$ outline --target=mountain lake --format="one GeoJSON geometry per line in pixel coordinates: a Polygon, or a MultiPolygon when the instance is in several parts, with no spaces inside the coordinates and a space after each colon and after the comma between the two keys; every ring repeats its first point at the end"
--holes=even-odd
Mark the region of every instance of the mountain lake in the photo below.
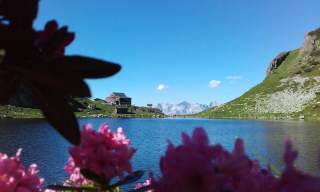
{"type": "MultiPolygon", "coordinates": [[[[144,179],[148,176],[148,172],[153,171],[157,176],[160,172],[159,167],[159,159],[165,152],[169,140],[176,145],[181,142],[181,132],[192,133],[193,128],[198,127],[203,127],[207,131],[211,144],[220,143],[229,150],[232,150],[235,138],[239,137],[244,139],[246,150],[251,158],[259,159],[263,165],[271,164],[278,169],[283,169],[282,157],[283,149],[283,142],[285,138],[289,138],[293,141],[295,149],[299,151],[299,157],[295,164],[301,169],[312,174],[320,175],[319,163],[320,147],[320,127],[319,123],[306,122],[300,121],[266,121],[244,120],[222,120],[218,119],[214,120],[200,119],[120,119],[100,118],[90,119],[88,118],[79,120],[81,125],[91,123],[96,130],[103,123],[107,123],[114,130],[119,127],[122,127],[127,138],[131,139],[133,147],[138,149],[132,160],[134,170],[142,169],[146,171],[144,179]]],[[[45,184],[62,183],[66,178],[66,174],[63,169],[68,159],[68,150],[69,144],[49,125],[43,120],[22,120],[2,119],[0,122],[0,151],[13,156],[18,148],[23,148],[22,157],[23,162],[27,166],[31,163],[35,163],[39,165],[40,171],[40,175],[45,178],[45,184]]]]}

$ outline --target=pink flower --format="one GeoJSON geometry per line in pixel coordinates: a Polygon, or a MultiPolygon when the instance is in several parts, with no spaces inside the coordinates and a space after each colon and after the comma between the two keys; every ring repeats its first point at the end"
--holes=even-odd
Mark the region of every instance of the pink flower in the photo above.
{"type": "Polygon", "coordinates": [[[20,160],[21,149],[19,149],[14,157],[9,157],[5,154],[0,153],[0,186],[1,192],[40,192],[44,179],[39,177],[37,174],[39,172],[36,164],[30,165],[28,169],[25,169],[20,160]]]}
{"type": "Polygon", "coordinates": [[[208,137],[202,128],[195,129],[191,138],[185,133],[182,134],[182,145],[175,147],[169,143],[166,153],[160,160],[160,165],[162,177],[158,179],[151,177],[151,188],[156,192],[176,192],[180,191],[189,192],[197,191],[206,192],[219,192],[223,191],[242,192],[320,192],[320,177],[312,176],[295,169],[294,162],[298,155],[298,153],[292,149],[292,145],[290,141],[286,141],[285,147],[284,160],[286,166],[280,177],[274,176],[269,169],[262,169],[258,161],[249,159],[245,152],[243,142],[240,138],[236,140],[233,151],[229,152],[219,145],[209,145],[208,137]]]}
{"type": "Polygon", "coordinates": [[[71,157],[68,159],[68,163],[64,168],[64,170],[69,174],[69,178],[65,183],[65,185],[69,185],[78,187],[85,186],[91,184],[91,182],[83,176],[80,172],[80,168],[75,166],[75,164],[72,158],[71,157]]]}
{"type": "Polygon", "coordinates": [[[126,138],[122,130],[122,128],[118,128],[117,132],[114,134],[106,124],[102,124],[98,132],[94,131],[91,125],[87,124],[84,128],[81,134],[81,142],[79,146],[74,146],[69,149],[70,155],[74,162],[75,167],[79,167],[81,169],[88,169],[98,175],[102,177],[107,181],[110,181],[113,177],[118,176],[122,179],[124,176],[124,172],[131,173],[132,171],[130,160],[135,152],[136,150],[130,147],[130,140],[126,139],[126,138]]]}
{"type": "Polygon", "coordinates": [[[261,168],[258,162],[250,160],[244,152],[243,142],[240,138],[236,140],[234,151],[229,152],[219,145],[209,145],[209,141],[206,132],[201,128],[195,128],[191,139],[186,133],[182,133],[182,145],[176,147],[169,143],[165,156],[162,157],[160,161],[160,165],[162,177],[158,179],[152,177],[151,184],[152,189],[156,192],[177,192],[181,191],[188,192],[193,192],[195,191],[208,192],[235,191],[240,192],[271,192],[276,191],[278,180],[273,176],[269,170],[261,168]]]}
{"type": "MultiPolygon", "coordinates": [[[[135,190],[139,191],[140,190],[141,190],[146,187],[150,187],[151,185],[151,179],[147,179],[144,183],[137,183],[135,186],[135,190]]],[[[153,190],[146,190],[146,192],[153,192],[153,190]]]]}

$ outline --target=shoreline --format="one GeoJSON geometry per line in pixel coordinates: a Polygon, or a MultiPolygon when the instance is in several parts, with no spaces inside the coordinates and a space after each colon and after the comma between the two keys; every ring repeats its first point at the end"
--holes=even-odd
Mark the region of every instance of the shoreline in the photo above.
{"type": "MultiPolygon", "coordinates": [[[[142,111],[140,107],[140,110],[133,111],[133,113],[121,114],[115,114],[112,109],[110,110],[87,110],[79,112],[75,112],[76,118],[115,118],[113,119],[122,118],[147,118],[154,119],[152,118],[161,119],[165,118],[172,119],[217,119],[240,120],[245,120],[284,121],[295,121],[300,122],[298,121],[311,122],[319,122],[320,118],[312,117],[314,116],[304,115],[302,119],[301,116],[296,114],[277,114],[247,115],[242,117],[240,116],[213,116],[215,115],[209,116],[199,114],[189,115],[185,115],[169,116],[162,113],[157,113],[148,111],[147,109],[143,110],[142,111]]],[[[0,106],[0,119],[44,119],[44,118],[40,110],[36,109],[10,106],[0,106]]]]}
{"type": "Polygon", "coordinates": [[[285,121],[304,122],[320,122],[320,119],[318,118],[297,118],[293,117],[287,118],[279,116],[273,116],[268,118],[264,117],[220,117],[222,116],[216,117],[206,117],[196,116],[190,115],[192,116],[186,115],[187,116],[180,115],[182,116],[170,117],[174,119],[176,118],[179,119],[206,119],[211,120],[209,119],[218,120],[218,119],[225,120],[250,120],[269,121],[285,121]]]}
{"type": "MultiPolygon", "coordinates": [[[[99,114],[101,115],[96,115],[80,116],[76,115],[78,119],[101,119],[105,118],[114,119],[166,119],[171,120],[169,119],[176,120],[182,119],[191,120],[233,120],[254,121],[271,121],[278,122],[276,121],[283,122],[310,122],[310,123],[314,122],[318,123],[320,120],[318,119],[296,119],[290,118],[292,119],[278,118],[279,119],[273,118],[245,118],[219,117],[215,118],[201,117],[180,117],[182,116],[177,117],[173,117],[165,116],[157,117],[138,115],[123,115],[115,116],[105,115],[99,114]]],[[[0,120],[45,120],[45,118],[43,117],[0,117],[0,120]]]]}

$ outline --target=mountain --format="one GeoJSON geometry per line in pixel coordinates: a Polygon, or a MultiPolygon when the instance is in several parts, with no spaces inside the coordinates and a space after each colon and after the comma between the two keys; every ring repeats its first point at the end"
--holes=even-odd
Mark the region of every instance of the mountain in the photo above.
{"type": "Polygon", "coordinates": [[[320,120],[320,29],[307,33],[303,44],[299,49],[281,53],[275,58],[271,62],[267,69],[266,78],[260,83],[238,98],[216,108],[207,110],[198,114],[196,116],[211,118],[249,118],[272,119],[299,119],[320,120]]]}
{"type": "Polygon", "coordinates": [[[162,103],[157,105],[157,108],[161,110],[164,114],[169,115],[185,115],[199,113],[211,107],[215,107],[217,103],[218,102],[213,102],[208,105],[196,103],[189,103],[185,101],[182,102],[178,104],[164,103],[162,103]]]}

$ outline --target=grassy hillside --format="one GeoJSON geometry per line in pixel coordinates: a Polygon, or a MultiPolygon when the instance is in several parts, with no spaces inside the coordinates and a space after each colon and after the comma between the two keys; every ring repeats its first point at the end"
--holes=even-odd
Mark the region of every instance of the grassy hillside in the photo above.
{"type": "Polygon", "coordinates": [[[273,69],[263,82],[254,87],[238,98],[214,109],[210,109],[199,114],[196,116],[210,118],[248,118],[271,119],[297,119],[320,120],[320,28],[318,30],[308,33],[305,39],[304,45],[300,48],[296,50],[290,51],[288,55],[283,62],[281,62],[277,68],[273,69]]]}
{"type": "MultiPolygon", "coordinates": [[[[149,108],[133,106],[129,108],[129,114],[115,114],[113,106],[106,105],[99,101],[93,101],[87,98],[78,98],[70,103],[73,108],[75,112],[77,117],[107,117],[124,118],[128,117],[128,118],[132,117],[139,118],[157,118],[164,117],[164,114],[160,111],[155,109],[151,110],[149,108]]],[[[41,111],[37,109],[17,107],[8,105],[0,106],[0,118],[43,118],[41,111]]]]}

